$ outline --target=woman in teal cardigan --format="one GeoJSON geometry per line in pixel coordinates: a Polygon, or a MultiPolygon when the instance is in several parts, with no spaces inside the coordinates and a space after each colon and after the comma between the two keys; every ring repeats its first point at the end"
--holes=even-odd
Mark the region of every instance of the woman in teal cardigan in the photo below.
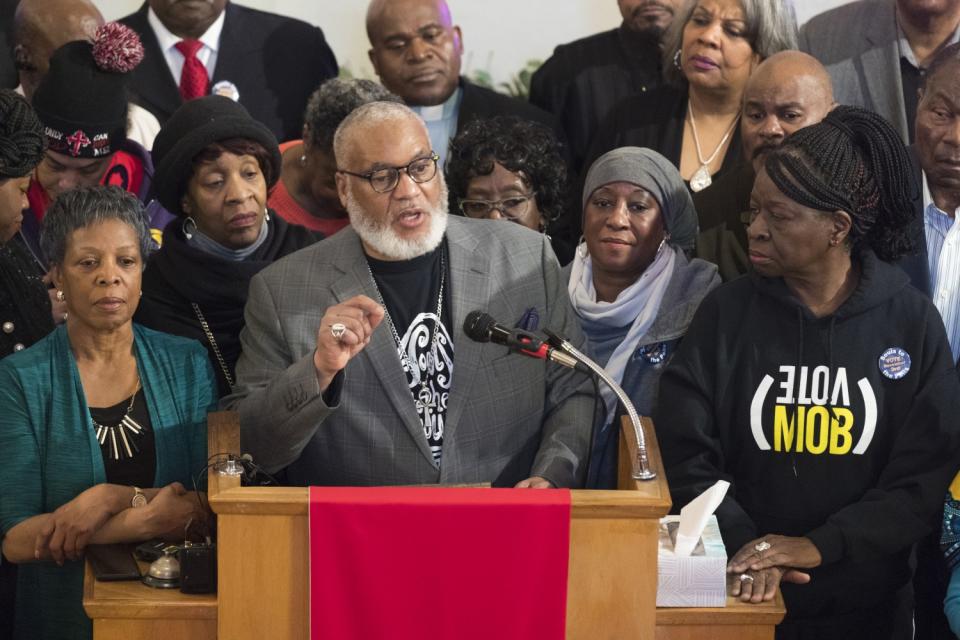
{"type": "Polygon", "coordinates": [[[0,361],[0,527],[4,560],[19,564],[15,638],[91,638],[91,625],[82,608],[83,550],[87,544],[140,541],[156,537],[183,538],[186,522],[207,517],[195,493],[186,491],[206,461],[206,414],[216,406],[216,382],[204,348],[197,342],[148,330],[131,322],[140,294],[140,278],[150,240],[139,201],[116,188],[96,187],[63,194],[44,217],[43,248],[52,261],[53,280],[68,309],[67,322],[33,347],[0,361]]]}

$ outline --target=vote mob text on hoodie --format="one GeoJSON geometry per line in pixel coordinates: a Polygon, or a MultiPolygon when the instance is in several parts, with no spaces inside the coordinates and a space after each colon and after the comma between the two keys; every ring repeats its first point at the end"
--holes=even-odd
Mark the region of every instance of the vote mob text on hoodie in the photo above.
{"type": "Polygon", "coordinates": [[[721,478],[733,485],[717,514],[729,557],[752,539],[769,534],[810,537],[822,555],[822,565],[811,572],[809,585],[782,584],[789,619],[835,616],[879,605],[910,581],[909,547],[938,525],[936,518],[946,489],[960,464],[960,388],[940,316],[931,302],[910,286],[904,273],[865,250],[859,261],[863,272],[854,293],[831,315],[816,319],[779,279],[749,275],[719,287],[704,300],[671,364],[662,376],[655,424],[676,510],[721,478]]]}

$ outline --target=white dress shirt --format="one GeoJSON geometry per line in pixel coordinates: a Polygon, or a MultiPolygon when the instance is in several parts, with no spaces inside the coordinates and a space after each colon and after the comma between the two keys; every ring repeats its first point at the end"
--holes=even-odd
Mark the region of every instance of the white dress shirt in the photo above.
{"type": "Polygon", "coordinates": [[[930,277],[930,289],[933,302],[942,317],[955,363],[960,355],[960,225],[955,224],[955,217],[960,210],[955,211],[952,216],[938,208],[933,201],[924,172],[923,179],[924,228],[928,255],[928,262],[930,277]]]}
{"type": "MultiPolygon", "coordinates": [[[[170,32],[163,24],[151,8],[148,11],[148,22],[153,30],[175,83],[179,86],[184,63],[184,55],[174,46],[179,42],[184,39],[170,32]]],[[[223,11],[214,22],[199,39],[203,46],[197,51],[197,57],[207,70],[208,79],[212,80],[216,64],[220,38],[225,18],[225,11],[223,11]]]]}

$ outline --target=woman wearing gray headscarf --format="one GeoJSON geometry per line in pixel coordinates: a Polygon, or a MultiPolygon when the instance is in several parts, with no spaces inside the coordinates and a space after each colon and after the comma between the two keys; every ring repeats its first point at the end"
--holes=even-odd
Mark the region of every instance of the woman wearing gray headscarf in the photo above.
{"type": "MultiPolygon", "coordinates": [[[[652,414],[659,378],[705,294],[720,284],[716,266],[698,259],[687,259],[698,233],[697,216],[690,195],[677,169],[664,157],[648,148],[624,147],[608,152],[596,160],[588,171],[583,193],[583,239],[570,266],[568,289],[572,303],[587,336],[591,355],[624,389],[641,415],[652,414]]],[[[607,389],[602,390],[607,416],[596,432],[588,488],[610,488],[615,485],[617,468],[616,398],[607,389]]]]}

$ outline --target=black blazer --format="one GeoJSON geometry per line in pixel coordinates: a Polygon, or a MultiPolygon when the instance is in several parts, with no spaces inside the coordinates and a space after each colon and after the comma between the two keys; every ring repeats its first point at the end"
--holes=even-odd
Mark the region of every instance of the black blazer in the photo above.
{"type": "MultiPolygon", "coordinates": [[[[19,83],[19,79],[12,53],[13,46],[12,29],[13,17],[17,4],[17,0],[0,0],[0,88],[16,88],[19,83]]],[[[0,638],[2,638],[2,628],[0,628],[0,638]]]]}
{"type": "MultiPolygon", "coordinates": [[[[646,147],[658,152],[679,168],[688,102],[688,90],[665,85],[654,90],[627,98],[614,107],[602,124],[590,146],[582,172],[584,178],[593,162],[606,152],[624,146],[646,147]]],[[[720,169],[713,176],[714,182],[723,175],[735,169],[742,160],[743,155],[740,134],[740,126],[735,126],[720,169]]]]}
{"type": "MultiPolygon", "coordinates": [[[[271,129],[280,141],[300,139],[304,110],[309,96],[323,81],[338,74],[337,62],[320,29],[301,21],[228,3],[214,72],[210,85],[226,79],[238,87],[240,103],[250,112],[251,116],[271,129]]],[[[178,89],[179,79],[173,78],[147,17],[148,6],[144,4],[137,12],[119,20],[139,33],[145,49],[144,61],[133,71],[130,87],[134,101],[151,111],[162,125],[182,103],[178,89]]]]}
{"type": "Polygon", "coordinates": [[[912,202],[913,216],[909,230],[914,246],[914,252],[899,259],[896,264],[907,273],[912,285],[927,296],[931,296],[930,278],[923,209],[922,172],[914,146],[911,145],[908,149],[911,161],[911,168],[917,184],[917,189],[912,202]]]}
{"type": "Polygon", "coordinates": [[[552,115],[526,101],[508,96],[472,83],[465,78],[461,76],[460,84],[463,93],[458,116],[457,133],[460,133],[467,123],[477,118],[490,118],[498,116],[514,116],[528,120],[539,122],[554,130],[554,119],[552,115]]]}

